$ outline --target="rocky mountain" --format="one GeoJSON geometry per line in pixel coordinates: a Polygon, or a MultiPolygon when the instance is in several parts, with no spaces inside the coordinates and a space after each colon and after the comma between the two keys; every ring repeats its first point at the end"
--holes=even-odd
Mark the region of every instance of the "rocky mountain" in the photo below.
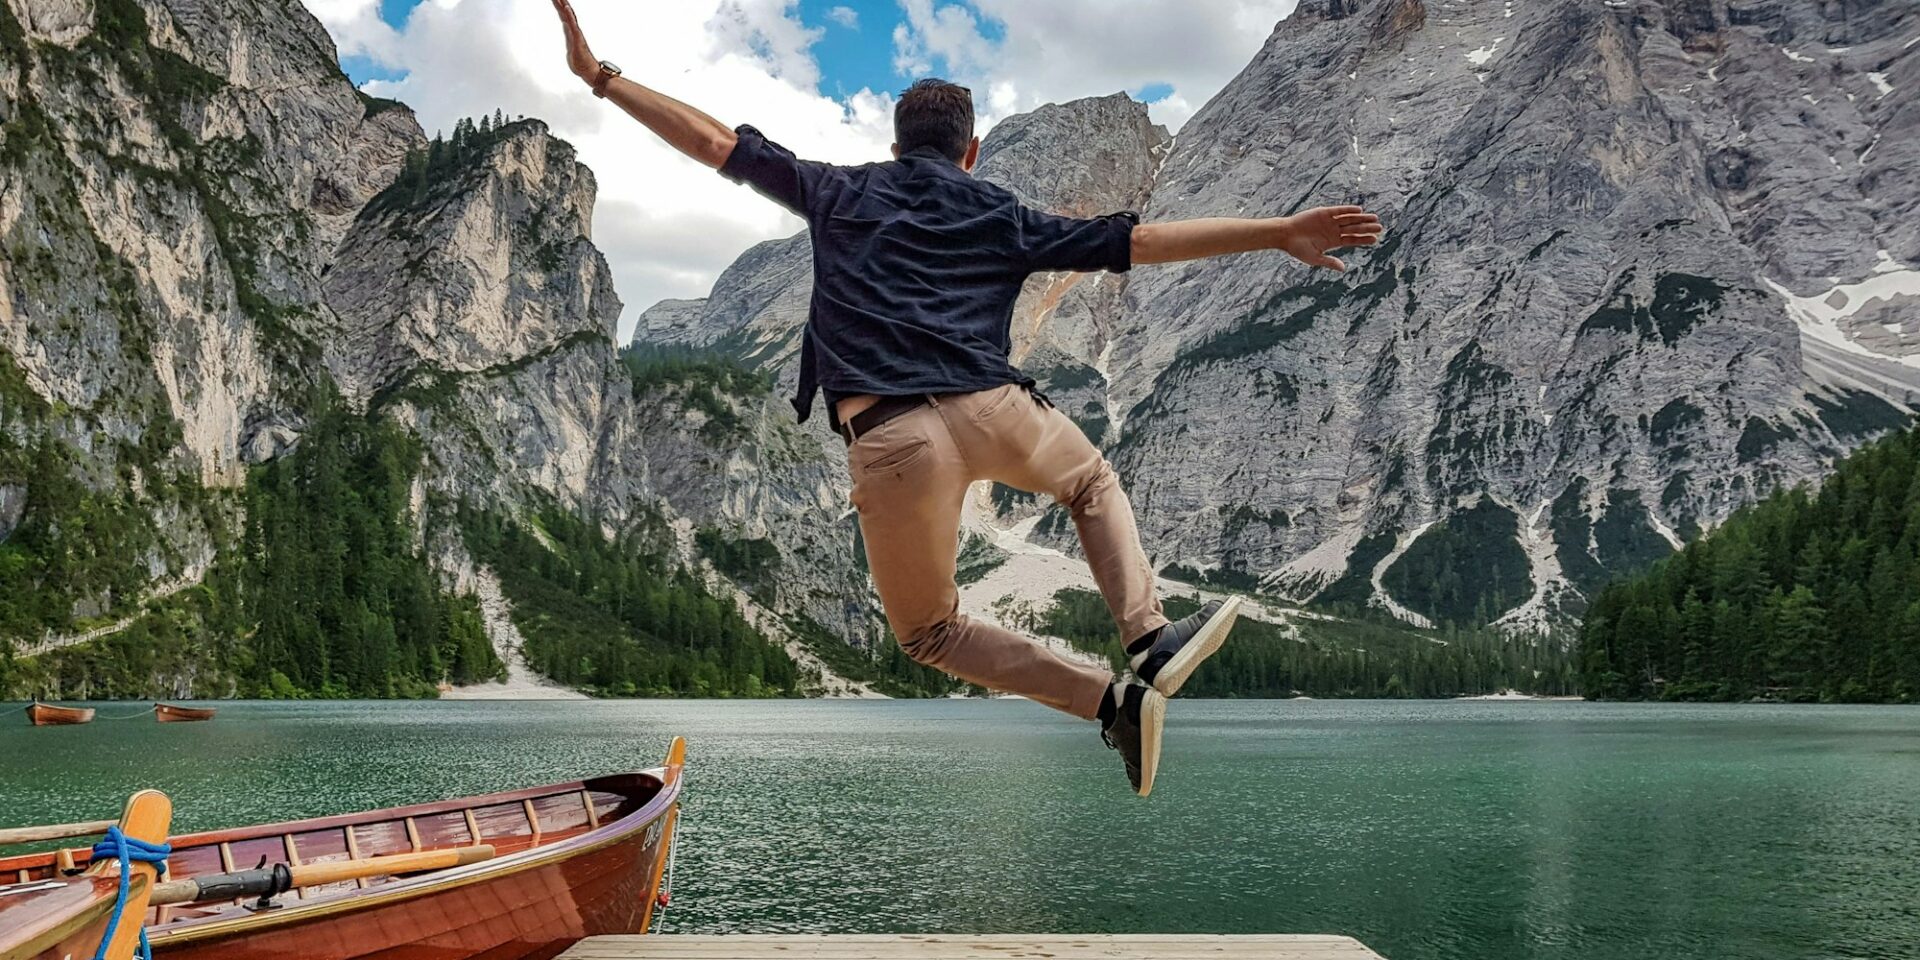
{"type": "MultiPolygon", "coordinates": [[[[512,598],[595,605],[617,635],[630,596],[706,638],[657,642],[718,644],[651,682],[717,684],[754,672],[752,640],[712,605],[732,609],[826,684],[830,672],[788,625],[868,646],[879,634],[828,459],[790,423],[767,419],[768,383],[623,360],[613,339],[621,307],[592,236],[594,177],[539,121],[489,118],[429,141],[406,106],[361,95],[340,72],[332,40],[297,0],[0,0],[0,482],[0,694],[11,654],[42,692],[235,692],[245,673],[286,652],[244,647],[264,610],[230,616],[283,584],[319,583],[321,611],[302,629],[331,646],[292,687],[363,692],[389,656],[430,684],[452,657],[469,600],[510,668],[532,688],[518,645],[530,616],[512,598]],[[546,541],[574,570],[522,565],[538,583],[504,583],[462,525],[484,530],[500,564],[513,557],[511,528],[545,538],[547,510],[663,560],[609,580],[612,598],[585,593],[606,572],[593,543],[546,541]],[[415,531],[390,561],[364,541],[294,558],[256,530],[264,503],[343,504],[341,516],[310,519],[369,537],[391,519],[415,531]],[[404,631],[416,594],[388,563],[427,563],[446,597],[444,653],[404,631]],[[385,498],[337,488],[353,471],[410,488],[404,517],[364,517],[385,498]],[[780,560],[722,572],[713,561],[769,554],[780,560]],[[289,460],[317,431],[326,441],[303,460],[289,460]]],[[[633,658],[620,645],[656,643],[636,608],[633,638],[603,637],[608,669],[634,682],[633,658]]]]}
{"type": "MultiPolygon", "coordinates": [[[[1600,581],[1657,557],[1770,490],[1818,478],[1837,455],[1912,417],[1920,366],[1920,129],[1920,11],[1905,2],[1733,0],[1304,0],[1251,63],[1168,142],[1124,96],[1050,107],[996,126],[980,173],[1047,207],[1080,214],[1139,207],[1147,219],[1282,214],[1316,204],[1364,203],[1390,228],[1379,249],[1351,252],[1346,275],[1314,274],[1278,253],[1136,270],[1129,277],[1036,277],[1014,320],[1019,359],[1106,448],[1126,478],[1155,562],[1180,576],[1303,600],[1380,608],[1411,623],[1497,623],[1520,630],[1550,626],[1581,610],[1600,581]]],[[[708,345],[787,376],[807,293],[805,235],[755,247],[722,276],[708,300],[666,302],[646,312],[638,340],[708,345]]],[[[1071,549],[1071,530],[1005,491],[980,503],[981,522],[1023,542],[1071,549]]]]}
{"type": "Polygon", "coordinates": [[[10,632],[77,623],[133,608],[154,584],[198,581],[216,557],[230,491],[244,480],[246,467],[277,455],[297,433],[296,400],[310,380],[302,366],[310,327],[325,314],[320,272],[360,207],[392,179],[421,131],[405,110],[380,110],[322,68],[333,46],[316,22],[259,4],[191,3],[174,10],[121,0],[34,2],[0,6],[0,232],[6,250],[0,277],[0,345],[5,348],[8,553],[10,632]]]}

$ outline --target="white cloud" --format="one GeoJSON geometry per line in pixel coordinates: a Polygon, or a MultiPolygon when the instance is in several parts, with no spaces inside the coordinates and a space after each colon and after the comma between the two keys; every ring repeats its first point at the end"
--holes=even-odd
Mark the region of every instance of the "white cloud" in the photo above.
{"type": "Polygon", "coordinates": [[[392,55],[398,34],[379,18],[379,0],[306,0],[306,6],[331,32],[342,55],[365,55],[384,60],[392,55]]]}
{"type": "Polygon", "coordinates": [[[1150,83],[1167,82],[1174,92],[1151,107],[1155,119],[1175,129],[1245,66],[1269,36],[1276,22],[1293,11],[1297,0],[951,0],[900,0],[906,18],[894,34],[896,66],[912,74],[943,73],[974,88],[989,121],[1049,103],[1140,88],[1150,83]]]}
{"type": "Polygon", "coordinates": [[[982,34],[975,12],[960,4],[937,5],[931,0],[899,0],[906,19],[894,31],[895,51],[894,65],[896,70],[911,77],[933,72],[937,60],[945,63],[957,75],[984,75],[994,66],[995,48],[982,34]]]}
{"type": "MultiPolygon", "coordinates": [[[[607,103],[594,98],[566,69],[551,0],[426,0],[399,31],[379,20],[379,0],[302,0],[332,33],[343,55],[362,56],[406,76],[367,84],[368,93],[400,99],[415,109],[428,133],[494,110],[545,119],[556,134],[574,144],[601,184],[594,239],[609,258],[626,310],[621,325],[623,337],[643,310],[664,297],[704,297],[718,273],[749,245],[797,231],[798,221],[767,201],[677,153],[607,103]]],[[[892,32],[895,66],[910,75],[941,73],[973,87],[980,104],[983,134],[999,118],[1047,103],[1167,83],[1173,92],[1152,106],[1154,118],[1176,128],[1249,61],[1294,0],[901,0],[902,21],[892,32]]],[[[679,0],[638,4],[629,0],[573,0],[596,54],[623,65],[633,78],[703,109],[728,125],[751,123],[805,157],[852,163],[885,158],[891,141],[892,94],[863,90],[841,102],[820,93],[821,70],[810,49],[824,30],[801,23],[796,0],[679,0]]],[[[851,8],[833,8],[828,20],[858,30],[858,15],[851,8]]]]}

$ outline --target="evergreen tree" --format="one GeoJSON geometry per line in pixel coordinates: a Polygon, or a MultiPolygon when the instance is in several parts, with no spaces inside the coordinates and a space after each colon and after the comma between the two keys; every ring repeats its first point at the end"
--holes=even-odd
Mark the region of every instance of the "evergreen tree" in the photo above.
{"type": "Polygon", "coordinates": [[[539,534],[493,513],[461,506],[458,519],[469,549],[499,573],[514,608],[515,623],[526,637],[525,652],[534,669],[558,681],[606,696],[773,696],[798,694],[802,677],[789,655],[745,621],[734,605],[710,594],[641,529],[609,540],[596,523],[554,508],[537,515],[539,534]]]}
{"type": "Polygon", "coordinates": [[[503,676],[504,668],[487,643],[472,599],[445,596],[416,546],[410,491],[419,445],[395,425],[347,412],[330,390],[317,391],[308,429],[296,451],[257,469],[249,481],[246,506],[249,523],[241,584],[243,605],[257,616],[249,678],[264,695],[385,697],[426,694],[442,679],[469,682],[503,676]]]}
{"type": "MultiPolygon", "coordinates": [[[[1574,670],[1560,645],[1548,639],[1504,636],[1492,630],[1419,631],[1401,625],[1364,621],[1315,621],[1324,638],[1304,639],[1284,627],[1243,617],[1232,638],[1185,687],[1196,697],[1381,697],[1434,698],[1491,694],[1509,690],[1550,695],[1573,694],[1574,670]]],[[[1098,593],[1068,588],[1057,593],[1050,610],[1025,627],[1064,639],[1079,650],[1109,658],[1118,670],[1125,663],[1110,614],[1098,593]]],[[[1178,618],[1199,609],[1198,601],[1175,596],[1164,601],[1168,616],[1178,618]]]]}
{"type": "Polygon", "coordinates": [[[1816,493],[1802,488],[1783,491],[1736,514],[1718,529],[1643,574],[1608,586],[1595,600],[1583,625],[1578,658],[1583,688],[1589,696],[1626,698],[1914,701],[1920,694],[1920,433],[1905,431],[1890,436],[1845,458],[1816,493]]]}

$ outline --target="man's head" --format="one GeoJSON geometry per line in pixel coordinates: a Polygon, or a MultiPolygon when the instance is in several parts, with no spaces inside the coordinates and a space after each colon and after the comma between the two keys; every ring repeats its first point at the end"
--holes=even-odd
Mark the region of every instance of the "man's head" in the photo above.
{"type": "Polygon", "coordinates": [[[896,158],[920,147],[931,147],[969,172],[978,160],[979,141],[974,135],[974,113],[971,92],[966,88],[940,79],[926,78],[917,81],[899,96],[895,110],[895,140],[893,151],[896,158]]]}

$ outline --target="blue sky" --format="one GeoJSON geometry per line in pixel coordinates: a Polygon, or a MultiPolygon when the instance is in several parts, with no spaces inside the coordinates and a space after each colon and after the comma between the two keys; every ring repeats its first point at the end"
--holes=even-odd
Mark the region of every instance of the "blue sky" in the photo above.
{"type": "MultiPolygon", "coordinates": [[[[382,66],[367,56],[359,54],[341,56],[341,68],[357,86],[374,80],[391,81],[400,80],[406,75],[405,71],[382,66]]],[[[380,18],[397,30],[403,28],[407,17],[423,0],[380,0],[379,10],[380,18]]]]}
{"type": "Polygon", "coordinates": [[[901,19],[900,7],[894,0],[802,0],[799,6],[800,18],[808,27],[825,27],[825,34],[812,47],[822,70],[821,93],[843,100],[864,88],[880,91],[897,90],[905,84],[893,69],[892,31],[901,19]],[[848,28],[829,18],[829,11],[841,7],[853,10],[857,16],[857,27],[848,28]]]}
{"type": "MultiPolygon", "coordinates": [[[[896,71],[893,32],[905,19],[899,0],[798,0],[798,17],[805,26],[823,31],[811,48],[821,71],[820,94],[843,101],[865,88],[877,92],[897,92],[914,79],[896,71]]],[[[406,70],[382,65],[362,53],[342,56],[341,67],[357,86],[372,81],[398,81],[406,78],[406,70]]],[[[425,0],[379,0],[379,17],[397,30],[405,29],[407,17],[425,0]]],[[[1148,104],[1158,102],[1174,91],[1165,81],[1149,81],[1127,91],[1148,104]]],[[[1004,39],[1005,25],[984,15],[979,22],[980,36],[996,44],[1004,39]]]]}

